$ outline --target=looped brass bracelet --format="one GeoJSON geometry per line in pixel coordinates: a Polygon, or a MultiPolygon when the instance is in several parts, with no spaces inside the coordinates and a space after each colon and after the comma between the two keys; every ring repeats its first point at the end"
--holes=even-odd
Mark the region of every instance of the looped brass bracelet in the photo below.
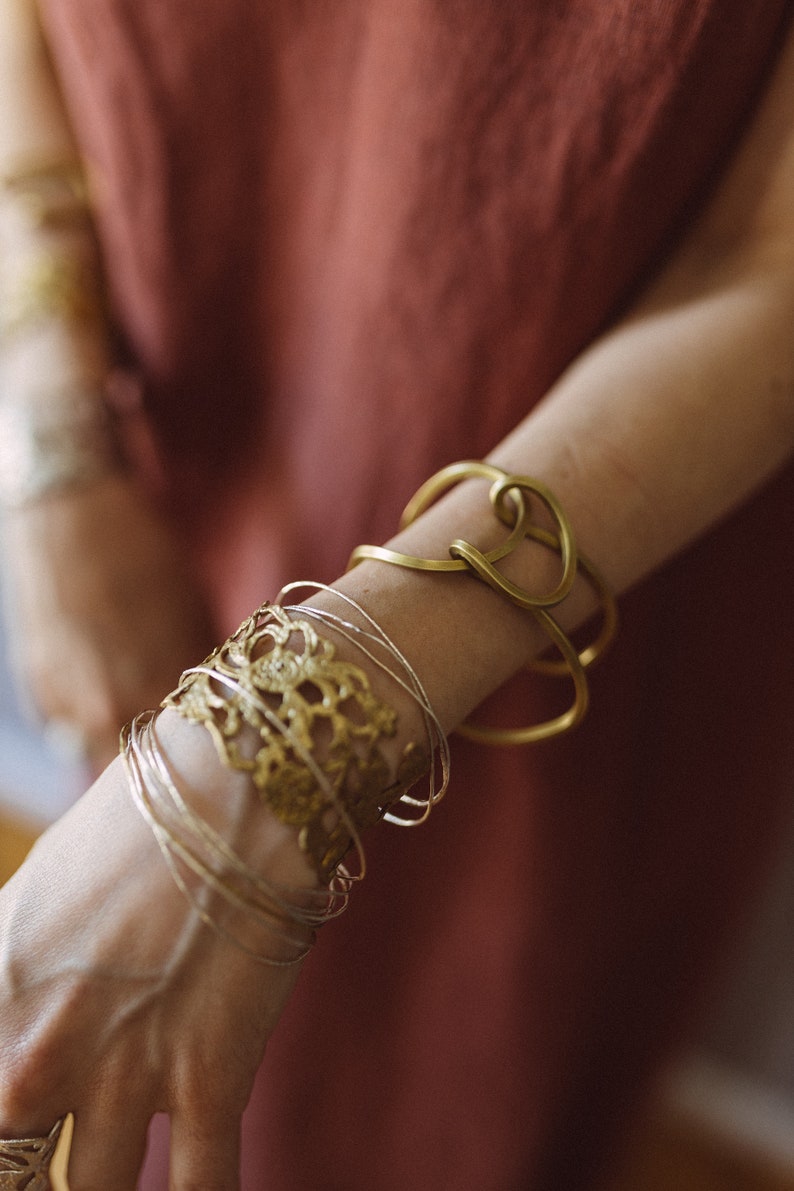
{"type": "Polygon", "coordinates": [[[362,545],[353,551],[348,564],[348,570],[366,559],[374,559],[409,569],[450,573],[471,570],[475,558],[478,576],[521,606],[538,608],[555,606],[569,593],[576,575],[576,550],[570,525],[559,503],[547,487],[539,481],[526,477],[511,476],[493,465],[478,461],[468,461],[452,464],[438,472],[423,484],[406,507],[401,518],[401,528],[405,528],[448,490],[465,479],[482,478],[491,480],[490,500],[498,517],[510,530],[508,537],[501,545],[483,553],[463,539],[456,539],[449,547],[450,558],[445,560],[426,559],[404,554],[382,546],[362,545]],[[513,584],[498,572],[493,564],[513,553],[530,532],[530,509],[524,498],[525,493],[540,499],[550,513],[559,535],[555,539],[562,563],[562,575],[556,587],[544,595],[533,595],[513,584]],[[513,502],[514,512],[509,511],[508,495],[513,502]]]}
{"type": "Polygon", "coordinates": [[[614,598],[593,563],[577,552],[571,524],[558,501],[544,483],[531,477],[511,474],[494,465],[479,461],[462,461],[445,467],[424,483],[408,503],[401,519],[401,529],[411,524],[450,488],[467,479],[478,478],[491,480],[489,499],[496,515],[509,531],[504,543],[485,552],[463,538],[450,542],[448,559],[424,559],[380,546],[365,545],[355,548],[348,563],[348,570],[365,560],[379,561],[413,570],[438,573],[464,572],[475,576],[517,607],[529,612],[543,629],[560,655],[559,659],[541,657],[530,664],[529,669],[545,674],[569,676],[574,686],[573,701],[565,712],[544,722],[522,728],[501,729],[465,722],[457,732],[480,742],[495,745],[529,744],[566,732],[580,722],[586,712],[589,698],[586,669],[602,655],[617,631],[617,613],[614,598]],[[494,564],[508,557],[527,539],[559,553],[563,571],[555,587],[549,592],[537,594],[524,589],[502,574],[494,564]],[[579,651],[549,612],[567,597],[579,571],[595,590],[602,610],[602,625],[595,639],[579,651]],[[552,531],[532,522],[531,499],[539,500],[553,520],[552,531]]]}

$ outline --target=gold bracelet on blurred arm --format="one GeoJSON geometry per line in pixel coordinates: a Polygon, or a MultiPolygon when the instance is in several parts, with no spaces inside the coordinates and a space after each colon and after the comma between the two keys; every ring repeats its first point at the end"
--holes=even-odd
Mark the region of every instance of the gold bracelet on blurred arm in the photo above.
{"type": "Polygon", "coordinates": [[[112,415],[106,406],[102,389],[70,388],[38,391],[21,396],[6,394],[0,402],[0,507],[13,510],[35,503],[55,493],[85,486],[123,466],[112,415]]]}
{"type": "Polygon", "coordinates": [[[15,509],[67,488],[85,485],[119,467],[121,460],[115,424],[106,404],[105,377],[109,322],[87,184],[81,163],[73,158],[47,158],[20,162],[0,173],[0,363],[0,506],[15,509]],[[59,368],[57,384],[47,385],[46,372],[59,368]],[[68,379],[60,380],[64,359],[68,361],[68,379]],[[45,370],[39,378],[39,357],[45,370]],[[27,362],[20,372],[18,359],[27,362]]]}
{"type": "Polygon", "coordinates": [[[74,156],[45,156],[39,158],[23,159],[8,165],[0,173],[0,206],[13,207],[17,215],[32,227],[50,230],[73,226],[90,220],[91,214],[90,190],[83,164],[74,156]]]}

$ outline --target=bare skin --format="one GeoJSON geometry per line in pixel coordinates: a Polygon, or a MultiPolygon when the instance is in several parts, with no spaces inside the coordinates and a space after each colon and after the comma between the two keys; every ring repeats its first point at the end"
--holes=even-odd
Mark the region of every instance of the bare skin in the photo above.
{"type": "MultiPolygon", "coordinates": [[[[3,520],[4,583],[13,631],[9,637],[17,678],[26,699],[42,719],[67,726],[80,739],[97,774],[116,754],[119,727],[142,707],[156,703],[192,659],[208,650],[213,640],[203,602],[183,562],[176,535],[152,507],[133,477],[121,472],[73,490],[52,492],[43,500],[7,513],[3,520]]],[[[31,3],[4,0],[0,7],[0,173],[34,162],[72,160],[76,152],[31,3]]],[[[0,393],[19,401],[44,392],[52,404],[70,389],[99,393],[112,364],[109,329],[100,315],[71,324],[53,312],[3,344],[0,353],[0,393]]],[[[43,228],[30,225],[13,207],[0,204],[0,239],[4,268],[12,274],[38,253],[78,253],[89,269],[102,269],[89,227],[43,228]]]]}
{"type": "Polygon", "coordinates": [[[15,631],[10,644],[19,680],[44,720],[69,725],[80,732],[91,763],[99,773],[117,754],[119,728],[142,707],[155,706],[189,663],[208,652],[211,636],[202,602],[194,593],[174,535],[149,506],[132,481],[123,475],[110,475],[86,488],[56,495],[8,515],[4,529],[9,611],[15,631]]]}

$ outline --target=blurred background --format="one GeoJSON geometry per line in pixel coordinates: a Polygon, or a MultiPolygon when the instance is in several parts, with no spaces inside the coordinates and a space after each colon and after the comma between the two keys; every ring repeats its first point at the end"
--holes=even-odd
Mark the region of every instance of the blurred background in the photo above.
{"type": "MultiPolygon", "coordinates": [[[[40,829],[60,814],[85,786],[86,775],[68,739],[45,738],[32,710],[24,708],[24,695],[14,689],[4,624],[0,633],[0,813],[4,817],[6,841],[9,823],[15,823],[26,833],[40,829]]],[[[2,607],[2,561],[0,557],[0,607],[2,607]]]]}
{"type": "MultiPolygon", "coordinates": [[[[737,934],[735,951],[712,1001],[688,1042],[663,1076],[656,1093],[638,1122],[628,1153],[617,1155],[603,1191],[794,1191],[794,782],[789,828],[781,834],[778,862],[764,891],[748,915],[745,929],[737,934]]],[[[9,877],[39,832],[68,806],[88,784],[88,776],[67,739],[47,739],[13,686],[4,634],[0,633],[0,883],[9,877]]],[[[2,593],[2,566],[0,561],[0,597],[2,593]]]]}
{"type": "Polygon", "coordinates": [[[16,697],[9,669],[5,633],[0,632],[0,884],[5,881],[22,861],[37,834],[62,813],[86,787],[89,779],[78,759],[72,754],[67,741],[46,740],[33,715],[23,709],[22,702],[16,697]]]}

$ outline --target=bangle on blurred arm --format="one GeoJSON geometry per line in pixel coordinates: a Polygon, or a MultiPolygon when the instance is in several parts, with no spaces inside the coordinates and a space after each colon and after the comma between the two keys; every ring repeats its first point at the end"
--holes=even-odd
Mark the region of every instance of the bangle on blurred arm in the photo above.
{"type": "Polygon", "coordinates": [[[105,327],[106,302],[87,184],[80,162],[73,160],[45,160],[23,164],[0,175],[0,231],[4,245],[0,262],[0,343],[4,347],[52,322],[105,327]]]}
{"type": "Polygon", "coordinates": [[[92,246],[63,245],[57,249],[39,248],[25,253],[22,260],[4,268],[0,274],[0,346],[5,347],[53,322],[80,326],[104,328],[107,320],[105,303],[99,271],[92,246]]]}
{"type": "MultiPolygon", "coordinates": [[[[255,871],[191,806],[159,740],[157,711],[140,715],[122,732],[121,745],[132,797],[155,836],[175,882],[210,928],[265,964],[288,964],[304,957],[320,925],[344,912],[353,886],[367,871],[360,833],[382,818],[405,825],[420,824],[443,796],[450,773],[447,741],[418,678],[400,650],[356,602],[338,592],[340,614],[303,606],[262,605],[210,658],[188,671],[162,706],[209,731],[223,766],[248,776],[254,796],[282,823],[295,829],[297,844],[315,872],[317,884],[292,890],[255,871]],[[318,625],[351,645],[419,706],[428,745],[408,741],[389,761],[383,747],[397,735],[397,713],[374,694],[367,671],[337,655],[337,647],[318,625]],[[345,857],[351,849],[359,855],[355,872],[346,867],[345,857]],[[424,796],[412,790],[423,773],[429,784],[424,796]],[[393,815],[401,804],[407,813],[393,815]]],[[[283,589],[280,599],[299,587],[330,589],[321,584],[299,583],[283,589]]]]}
{"type": "Polygon", "coordinates": [[[73,157],[44,157],[20,161],[0,172],[0,207],[13,211],[15,217],[24,221],[31,227],[53,229],[68,227],[91,220],[91,206],[88,181],[81,162],[73,157]]]}
{"type": "Polygon", "coordinates": [[[121,460],[115,428],[106,400],[104,376],[107,366],[108,319],[98,250],[93,231],[88,188],[82,166],[76,158],[47,158],[24,161],[0,170],[0,348],[4,370],[0,402],[0,505],[8,509],[30,504],[54,492],[89,483],[119,467],[121,460]],[[60,381],[53,386],[46,382],[54,371],[60,381]],[[29,384],[32,375],[43,379],[29,384]]]}
{"type": "Polygon", "coordinates": [[[0,402],[0,505],[7,509],[18,508],[35,502],[53,493],[82,486],[121,468],[121,455],[112,420],[101,391],[86,389],[69,389],[32,393],[18,399],[8,395],[0,402]]]}

